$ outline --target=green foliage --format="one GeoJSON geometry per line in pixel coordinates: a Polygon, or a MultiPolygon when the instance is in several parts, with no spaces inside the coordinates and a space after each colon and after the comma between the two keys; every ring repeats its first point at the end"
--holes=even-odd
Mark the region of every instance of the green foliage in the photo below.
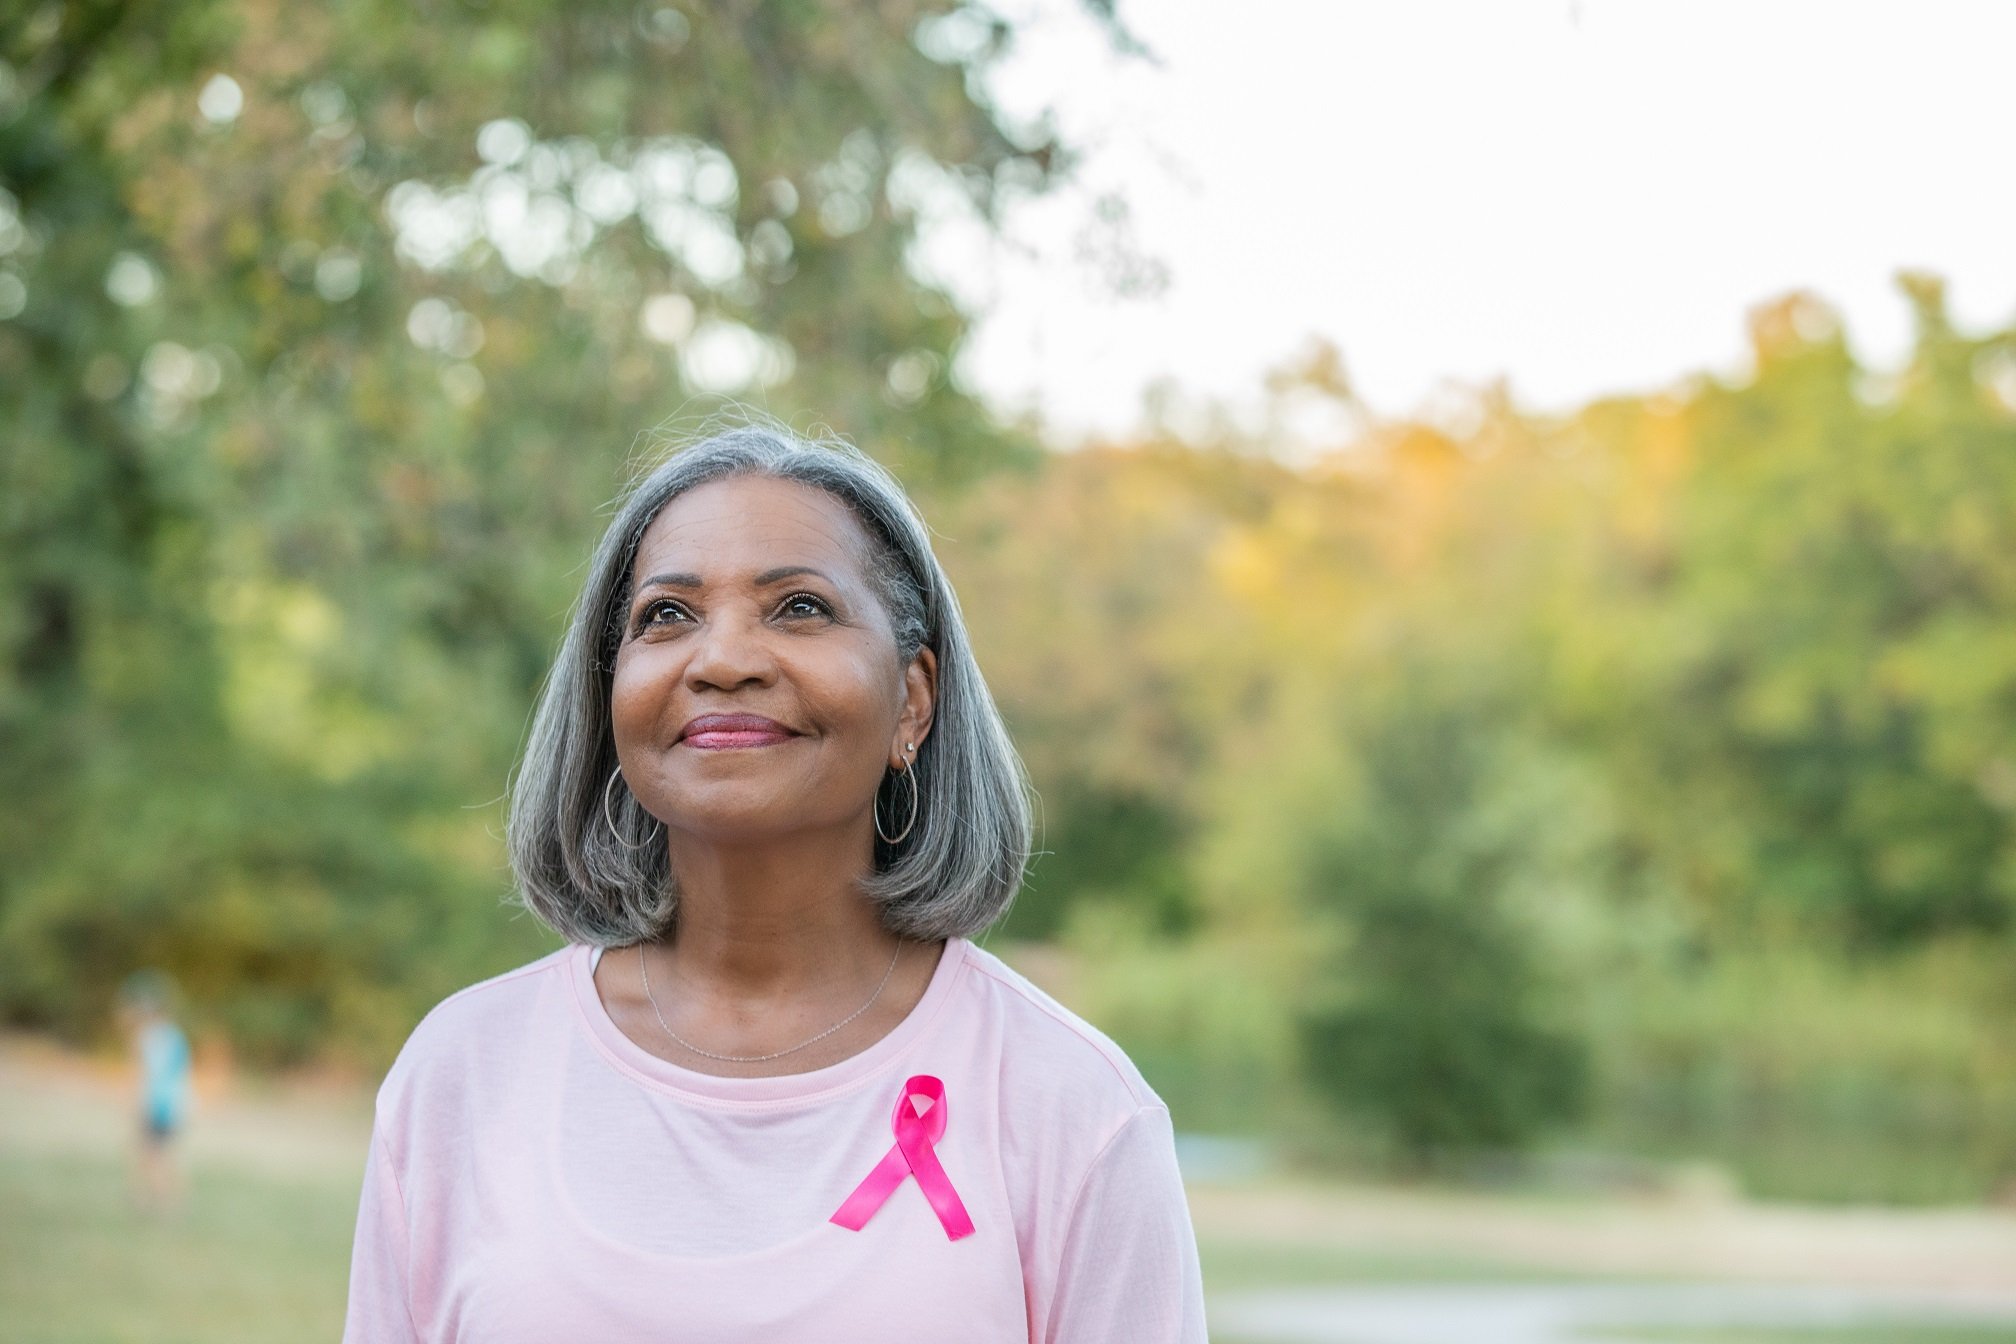
{"type": "Polygon", "coordinates": [[[1761,1197],[1926,1203],[1962,1201],[2001,1187],[2016,1170],[2016,1134],[2006,1122],[2016,1104],[2016,1075],[1997,1003],[2006,1000],[2007,952],[1991,940],[1947,940],[1908,955],[1844,962],[1811,946],[1739,949],[1637,980],[1616,1014],[1598,1027],[1608,1097],[1596,1127],[1601,1143],[1645,1154],[1682,1157],[1708,1150],[1726,1162],[1744,1190],[1761,1197]]]}
{"type": "Polygon", "coordinates": [[[383,1061],[430,999],[550,945],[525,921],[502,921],[496,800],[603,504],[618,490],[640,432],[742,398],[787,419],[819,415],[891,463],[926,497],[1034,459],[1029,443],[992,423],[948,374],[967,316],[905,263],[920,217],[937,212],[992,214],[1003,200],[1047,189],[1061,147],[1000,121],[972,92],[1005,34],[950,42],[943,4],[654,7],[625,3],[299,6],[195,3],[35,5],[0,16],[0,538],[0,1019],[83,1037],[108,1030],[111,987],[138,963],[170,970],[188,990],[194,1025],[269,1063],[334,1052],[383,1061]]]}
{"type": "Polygon", "coordinates": [[[1519,928],[1508,890],[1532,838],[1481,826],[1486,792],[1498,784],[1492,752],[1504,711],[1437,686],[1423,668],[1407,667],[1396,703],[1381,706],[1353,747],[1360,783],[1341,800],[1333,825],[1313,838],[1306,905],[1344,928],[1346,950],[1327,982],[1341,1001],[1311,1005],[1300,1018],[1304,1058],[1312,1085],[1391,1144],[1402,1161],[1416,1169],[1469,1150],[1523,1148],[1549,1127],[1580,1118],[1589,1097],[1585,1042],[1548,1021],[1547,985],[1530,930],[1519,928]]]}
{"type": "Polygon", "coordinates": [[[987,417],[950,374],[969,317],[906,262],[925,219],[991,215],[1065,171],[1066,148],[986,107],[975,77],[1013,35],[987,14],[910,0],[885,5],[367,4],[189,3],[34,5],[0,14],[0,871],[0,1021],[102,1034],[122,977],[144,964],[176,975],[197,1028],[269,1063],[337,1053],[380,1063],[430,1001],[551,945],[530,920],[505,918],[496,804],[592,533],[639,447],[734,397],[802,423],[819,416],[886,459],[923,498],[994,688],[1044,801],[1043,854],[1006,931],[1057,942],[1094,968],[1078,1001],[1164,1081],[1183,1122],[1232,1127],[1326,1098],[1412,1159],[1564,1131],[1659,1153],[1724,1157],[1758,1190],[1942,1198],[2016,1179],[2005,1080],[2016,1041],[2016,331],[1958,333],[1931,278],[1905,278],[1919,339],[1903,369],[1860,368],[1830,311],[1798,294],[1754,314],[1754,372],[1541,417],[1488,390],[1453,424],[1368,422],[1334,350],[1271,379],[1277,415],[1314,396],[1359,417],[1359,440],[1293,469],[1226,427],[1050,455],[987,417]]]}
{"type": "Polygon", "coordinates": [[[1184,825],[1167,798],[1149,794],[1102,789],[1073,782],[1044,792],[1040,849],[1026,883],[1001,928],[1006,936],[1024,939],[1051,939],[1061,933],[1073,909],[1104,902],[1123,904],[1142,915],[1155,933],[1179,936],[1193,931],[1198,913],[1183,860],[1184,825]]]}
{"type": "Polygon", "coordinates": [[[1758,377],[1745,387],[1709,390],[1688,410],[1700,463],[1677,494],[1656,598],[1626,619],[1687,613],[1687,636],[1648,649],[1659,660],[1632,690],[1634,718],[1663,711],[1655,730],[1616,740],[1615,748],[1649,756],[1635,768],[1665,776],[1741,815],[1742,841],[1732,855],[1725,917],[1761,928],[1807,929],[1852,946],[1902,946],[1943,934],[2011,930],[2008,809],[1982,783],[2012,757],[2010,604],[2016,585],[2008,544],[2016,538],[2016,430],[1976,384],[1973,367],[2001,343],[1957,341],[1929,293],[1920,291],[1920,350],[1888,399],[1869,406],[1867,378],[1852,363],[1830,314],[1799,295],[1757,317],[1758,377]]]}
{"type": "Polygon", "coordinates": [[[1680,1158],[1717,1156],[1751,1188],[1804,1197],[1929,1199],[1997,1188],[2014,1174],[1999,1083],[2015,1041],[2007,975],[1929,975],[1868,998],[1901,965],[2006,966],[2016,826],[2016,332],[1961,338],[1941,316],[1936,285],[1911,280],[1922,336],[1910,365],[1892,377],[1856,367],[1830,314],[1803,295],[1758,310],[1756,374],[1541,419],[1485,394],[1463,433],[1417,424],[1376,425],[1351,449],[1288,473],[1252,444],[1151,441],[1082,450],[961,505],[950,532],[973,549],[955,560],[984,659],[1047,800],[1057,863],[1038,870],[1020,932],[1054,929],[1100,974],[1084,999],[1184,1102],[1188,1124],[1240,1124],[1218,1098],[1264,1094],[1280,1117],[1298,1088],[1324,1094],[1402,1153],[1570,1136],[1680,1158]],[[1175,936],[1159,915],[1169,863],[1181,872],[1191,931],[1175,936]],[[1110,801],[1142,795],[1179,823],[1158,839],[1110,801]],[[1935,1046],[1886,1043],[1928,1012],[1946,1024],[1935,1046]],[[1789,1014],[1806,962],[1833,970],[1789,1014]],[[1218,1038],[1230,1021],[1253,1042],[1245,1056],[1218,1038]],[[1474,1092],[1445,1106],[1446,1074],[1474,1092]],[[1830,1036],[1830,1012],[1865,1029],[1830,1036]]]}

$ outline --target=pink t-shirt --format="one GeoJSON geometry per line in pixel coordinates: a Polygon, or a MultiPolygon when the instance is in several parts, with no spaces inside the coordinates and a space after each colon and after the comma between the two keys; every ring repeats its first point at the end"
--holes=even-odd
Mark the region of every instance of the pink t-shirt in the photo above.
{"type": "Polygon", "coordinates": [[[1068,1344],[1188,1344],[1206,1339],[1198,1260],[1166,1108],[1119,1047],[982,948],[953,938],[915,1009],[889,1034],[853,1057],[809,1073],[730,1079],[684,1069],[639,1048],[611,1020],[591,978],[598,950],[577,944],[449,996],[416,1027],[380,1088],[351,1265],[345,1344],[649,1340],[701,1344],[758,1341],[1068,1344]],[[891,1110],[911,1075],[942,1079],[946,1125],[933,1150],[976,1230],[954,1241],[910,1175],[857,1232],[829,1220],[895,1143],[891,1110]]]}

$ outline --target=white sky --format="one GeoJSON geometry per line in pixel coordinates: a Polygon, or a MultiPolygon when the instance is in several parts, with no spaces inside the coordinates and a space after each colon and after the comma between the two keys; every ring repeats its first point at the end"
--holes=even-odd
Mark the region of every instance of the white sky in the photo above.
{"type": "Polygon", "coordinates": [[[1073,0],[1001,0],[1023,33],[991,89],[1011,115],[1052,108],[1067,141],[1087,150],[1076,191],[1025,207],[1010,226],[1017,246],[979,249],[946,232],[930,256],[986,314],[961,369],[1002,410],[1036,409],[1061,437],[1133,426],[1151,380],[1251,407],[1265,375],[1318,334],[1336,341],[1358,390],[1378,414],[1400,415],[1432,403],[1438,387],[1506,376],[1522,405],[1562,409],[1599,394],[1664,387],[1693,371],[1743,368],[1745,309],[1788,288],[1810,287],[1842,310],[1859,354],[1892,363],[1908,344],[1908,313],[1891,280],[1902,266],[1943,273],[1963,327],[2016,321],[2016,9],[2004,0],[1669,0],[1131,0],[1121,14],[1162,63],[1118,57],[1073,0]],[[1116,298],[1074,254],[1096,192],[1126,197],[1138,248],[1168,266],[1171,280],[1158,298],[1116,298]]]}

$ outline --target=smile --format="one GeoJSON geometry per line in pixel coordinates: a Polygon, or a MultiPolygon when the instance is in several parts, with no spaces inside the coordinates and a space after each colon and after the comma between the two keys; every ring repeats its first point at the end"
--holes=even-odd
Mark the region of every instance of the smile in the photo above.
{"type": "Polygon", "coordinates": [[[689,734],[679,741],[683,745],[705,750],[735,749],[770,746],[789,741],[793,734],[777,731],[739,729],[735,730],[705,730],[689,734]]]}

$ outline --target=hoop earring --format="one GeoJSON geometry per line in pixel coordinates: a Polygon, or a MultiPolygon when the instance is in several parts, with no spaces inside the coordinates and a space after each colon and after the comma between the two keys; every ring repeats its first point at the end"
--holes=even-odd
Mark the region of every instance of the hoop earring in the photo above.
{"type": "MultiPolygon", "coordinates": [[[[620,764],[612,773],[605,787],[603,800],[605,821],[615,839],[627,849],[634,850],[645,848],[650,844],[651,837],[648,833],[645,840],[633,844],[625,838],[615,822],[611,810],[611,792],[621,770],[620,764]]],[[[658,824],[654,818],[654,827],[658,824]]]]}
{"type": "Polygon", "coordinates": [[[900,773],[900,777],[909,780],[912,802],[908,821],[903,829],[893,837],[883,833],[880,820],[879,806],[872,808],[877,835],[886,843],[892,845],[897,844],[909,835],[917,820],[920,800],[913,766],[907,766],[900,773]]]}

